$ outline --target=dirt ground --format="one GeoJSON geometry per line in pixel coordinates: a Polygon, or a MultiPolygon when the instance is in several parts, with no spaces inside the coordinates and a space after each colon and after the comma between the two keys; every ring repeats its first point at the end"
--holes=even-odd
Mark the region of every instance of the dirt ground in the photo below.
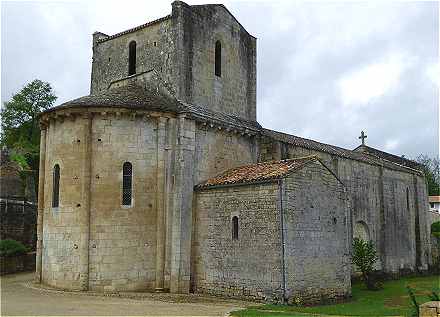
{"type": "MultiPolygon", "coordinates": [[[[138,298],[127,298],[104,296],[95,296],[77,293],[55,291],[36,287],[32,283],[34,273],[20,273],[20,274],[1,276],[1,316],[27,316],[31,315],[84,316],[131,316],[135,315],[154,316],[226,316],[230,311],[245,307],[251,303],[223,300],[210,297],[203,297],[192,295],[152,294],[137,294],[138,298]]],[[[123,296],[133,297],[127,293],[123,296]]]]}

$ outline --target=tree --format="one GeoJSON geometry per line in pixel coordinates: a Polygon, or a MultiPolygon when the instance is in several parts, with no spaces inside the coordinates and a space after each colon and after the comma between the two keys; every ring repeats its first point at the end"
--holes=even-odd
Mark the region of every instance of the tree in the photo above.
{"type": "Polygon", "coordinates": [[[365,241],[359,238],[353,238],[353,257],[352,261],[358,268],[362,272],[362,277],[365,283],[367,288],[371,290],[376,290],[380,288],[380,284],[375,281],[373,274],[375,262],[378,260],[377,252],[372,242],[373,241],[365,241]]]}
{"type": "MultiPolygon", "coordinates": [[[[37,186],[38,182],[39,156],[40,131],[38,117],[39,113],[53,106],[57,98],[54,94],[51,86],[49,83],[36,79],[26,85],[8,101],[4,103],[1,113],[1,124],[2,132],[0,140],[1,147],[5,146],[12,151],[11,159],[17,162],[21,166],[23,177],[33,177],[33,183],[37,186]]],[[[35,188],[36,193],[38,188],[35,188]]]]}
{"type": "Polygon", "coordinates": [[[431,158],[426,155],[419,155],[416,160],[420,164],[423,171],[426,177],[428,185],[428,189],[429,195],[440,196],[440,178],[439,171],[440,173],[439,164],[439,158],[437,157],[431,158]]]}

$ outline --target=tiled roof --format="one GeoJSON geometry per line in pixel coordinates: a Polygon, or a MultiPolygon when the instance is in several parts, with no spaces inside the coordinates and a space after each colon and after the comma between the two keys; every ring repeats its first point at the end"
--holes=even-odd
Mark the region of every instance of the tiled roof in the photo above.
{"type": "Polygon", "coordinates": [[[383,166],[392,169],[408,172],[409,171],[421,173],[417,170],[379,157],[372,156],[361,152],[354,151],[336,146],[323,143],[293,135],[291,135],[276,131],[267,129],[262,129],[262,134],[276,140],[297,146],[317,151],[326,153],[344,158],[351,159],[374,165],[383,166]]]}
{"type": "Polygon", "coordinates": [[[137,110],[146,110],[179,113],[187,113],[189,117],[193,118],[234,127],[251,130],[257,133],[261,128],[258,122],[244,119],[230,114],[212,111],[205,107],[201,106],[184,103],[152,86],[146,86],[142,87],[135,84],[128,84],[128,85],[107,90],[99,94],[84,96],[64,103],[58,106],[46,110],[41,114],[49,113],[57,110],[71,108],[79,108],[87,106],[100,107],[116,107],[137,110]]]}
{"type": "Polygon", "coordinates": [[[225,122],[232,126],[240,127],[255,131],[260,131],[262,128],[260,124],[256,121],[248,120],[229,114],[210,110],[206,107],[186,103],[182,105],[184,105],[187,112],[191,114],[191,116],[195,118],[199,118],[210,121],[214,122],[225,122]]]}
{"type": "Polygon", "coordinates": [[[432,203],[436,202],[440,202],[440,196],[429,196],[429,202],[432,203]]]}
{"type": "Polygon", "coordinates": [[[404,166],[416,169],[420,169],[420,165],[417,162],[395,155],[385,152],[379,150],[365,145],[361,145],[354,149],[355,150],[353,151],[366,153],[370,155],[390,161],[398,164],[404,166]]]}
{"type": "Polygon", "coordinates": [[[243,184],[267,181],[279,179],[291,172],[300,169],[312,161],[318,160],[317,156],[309,156],[307,157],[299,158],[268,162],[259,163],[237,167],[229,170],[203,182],[196,186],[197,189],[201,189],[216,186],[222,185],[243,184]]]}
{"type": "Polygon", "coordinates": [[[104,107],[118,107],[134,109],[145,109],[155,111],[162,111],[179,112],[182,108],[181,104],[175,99],[166,95],[155,89],[149,89],[132,84],[111,89],[99,94],[84,96],[64,103],[56,107],[44,111],[43,113],[48,113],[57,110],[67,108],[74,108],[87,106],[104,107]]]}

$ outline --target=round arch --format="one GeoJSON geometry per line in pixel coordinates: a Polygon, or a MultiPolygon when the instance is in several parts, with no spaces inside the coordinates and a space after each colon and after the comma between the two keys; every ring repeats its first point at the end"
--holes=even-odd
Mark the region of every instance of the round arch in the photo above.
{"type": "Polygon", "coordinates": [[[354,238],[359,238],[365,241],[370,241],[371,239],[369,229],[367,224],[363,221],[357,221],[354,226],[353,235],[354,238]]]}

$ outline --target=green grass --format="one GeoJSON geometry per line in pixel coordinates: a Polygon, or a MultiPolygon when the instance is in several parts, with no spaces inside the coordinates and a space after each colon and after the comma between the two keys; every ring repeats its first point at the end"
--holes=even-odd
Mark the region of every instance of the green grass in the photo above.
{"type": "Polygon", "coordinates": [[[406,287],[407,285],[413,288],[419,304],[426,302],[430,300],[428,296],[433,290],[440,291],[440,283],[439,276],[428,276],[426,277],[408,277],[385,282],[383,290],[375,291],[369,291],[360,283],[354,283],[352,287],[352,298],[344,303],[307,307],[302,307],[282,305],[272,305],[254,306],[244,310],[232,312],[231,316],[296,316],[324,316],[328,315],[335,316],[410,316],[412,308],[406,287]]]}

